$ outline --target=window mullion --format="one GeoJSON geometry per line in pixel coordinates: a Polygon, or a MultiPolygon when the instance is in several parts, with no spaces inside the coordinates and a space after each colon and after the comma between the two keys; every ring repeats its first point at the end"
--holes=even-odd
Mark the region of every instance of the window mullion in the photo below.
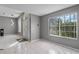
{"type": "MultiPolygon", "coordinates": [[[[78,23],[77,23],[77,14],[72,13],[72,14],[67,14],[67,15],[58,16],[57,19],[54,20],[54,21],[57,20],[57,22],[55,22],[55,23],[53,21],[51,21],[52,22],[52,26],[54,26],[57,25],[57,27],[51,28],[53,30],[51,31],[52,33],[50,33],[55,35],[63,36],[63,37],[71,37],[71,38],[76,38],[78,34],[78,23]],[[57,30],[55,29],[54,28],[57,28],[57,30]],[[76,25],[75,22],[76,22],[76,25]],[[58,23],[56,24],[56,23],[58,23]],[[57,31],[59,31],[57,32],[57,31]],[[74,16],[73,15],[74,15],[74,16]],[[54,24],[53,24],[54,23],[54,24]],[[75,27],[76,27],[76,28],[75,27]],[[75,36],[76,35],[76,36],[75,36]]],[[[50,19],[51,20],[51,19],[50,19]]]]}
{"type": "Polygon", "coordinates": [[[76,38],[78,38],[78,21],[77,23],[78,19],[78,16],[76,12],[75,16],[76,20],[76,25],[75,23],[76,29],[76,38]]]}
{"type": "Polygon", "coordinates": [[[61,36],[61,32],[60,25],[60,18],[59,20],[59,36],[61,36]]]}

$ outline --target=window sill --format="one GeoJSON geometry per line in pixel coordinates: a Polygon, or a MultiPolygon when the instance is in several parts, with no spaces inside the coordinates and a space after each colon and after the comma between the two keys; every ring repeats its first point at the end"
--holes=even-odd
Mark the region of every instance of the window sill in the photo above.
{"type": "Polygon", "coordinates": [[[66,37],[62,36],[55,35],[51,34],[49,34],[49,36],[53,36],[63,38],[65,38],[69,40],[70,39],[77,40],[77,38],[66,37]]]}

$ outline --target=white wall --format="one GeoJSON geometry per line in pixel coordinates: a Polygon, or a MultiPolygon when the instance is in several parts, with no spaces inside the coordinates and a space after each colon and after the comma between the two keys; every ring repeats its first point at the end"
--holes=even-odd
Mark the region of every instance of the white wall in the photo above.
{"type": "MultiPolygon", "coordinates": [[[[21,18],[21,20],[21,22],[19,21],[18,22],[19,25],[18,30],[21,31],[21,33],[23,36],[24,37],[27,39],[33,41],[31,40],[36,40],[40,38],[40,17],[35,15],[29,14],[23,14],[21,18]],[[20,27],[21,25],[21,29],[20,27]],[[19,29],[20,29],[20,30],[19,30],[19,29]]],[[[19,18],[18,20],[19,20],[20,20],[19,18]]]]}
{"type": "Polygon", "coordinates": [[[40,38],[40,20],[39,16],[33,15],[31,15],[31,40],[36,40],[40,38]]]}
{"type": "Polygon", "coordinates": [[[78,31],[78,36],[77,40],[75,39],[71,39],[67,38],[69,39],[65,38],[57,37],[53,36],[49,36],[48,30],[49,26],[48,25],[48,21],[49,17],[53,17],[59,15],[66,13],[69,13],[73,11],[74,13],[76,11],[78,14],[78,29],[79,27],[79,5],[69,8],[64,9],[50,14],[46,15],[41,17],[40,23],[41,31],[41,38],[53,41],[54,42],[60,43],[66,45],[76,48],[78,48],[79,50],[79,28],[78,31]]]}
{"type": "Polygon", "coordinates": [[[17,32],[17,28],[18,30],[17,26],[18,24],[17,23],[17,19],[13,19],[8,17],[4,17],[0,16],[0,29],[4,29],[4,33],[7,34],[16,34],[17,32]]]}

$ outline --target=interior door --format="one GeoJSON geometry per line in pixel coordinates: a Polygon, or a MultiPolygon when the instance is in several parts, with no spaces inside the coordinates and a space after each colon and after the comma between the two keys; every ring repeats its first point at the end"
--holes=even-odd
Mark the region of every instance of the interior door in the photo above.
{"type": "Polygon", "coordinates": [[[39,17],[34,15],[31,15],[31,40],[35,40],[39,39],[40,33],[40,24],[39,17]]]}

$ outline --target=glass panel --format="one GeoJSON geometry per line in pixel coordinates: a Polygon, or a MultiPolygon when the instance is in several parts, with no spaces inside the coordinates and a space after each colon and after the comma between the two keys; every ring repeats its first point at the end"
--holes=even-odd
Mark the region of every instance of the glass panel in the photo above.
{"type": "Polygon", "coordinates": [[[61,36],[65,36],[65,32],[63,31],[61,31],[61,36]]]}
{"type": "Polygon", "coordinates": [[[51,18],[49,22],[49,26],[50,34],[59,35],[63,36],[68,37],[76,38],[76,27],[77,17],[77,13],[71,13],[73,14],[69,14],[61,16],[55,18],[51,18]]]}
{"type": "Polygon", "coordinates": [[[76,15],[77,17],[76,13],[72,13],[74,14],[68,14],[64,16],[61,16],[60,19],[60,24],[61,36],[72,37],[73,38],[74,37],[75,39],[76,35],[76,19],[77,19],[76,15]]]}
{"type": "Polygon", "coordinates": [[[68,15],[65,15],[65,25],[72,25],[70,23],[71,21],[69,13],[68,15]]]}
{"type": "Polygon", "coordinates": [[[59,23],[57,18],[53,19],[55,18],[51,18],[49,21],[49,28],[50,34],[58,35],[59,33],[59,23]]]}
{"type": "Polygon", "coordinates": [[[56,27],[51,27],[49,28],[50,34],[53,34],[58,35],[59,33],[59,32],[56,27]]]}
{"type": "Polygon", "coordinates": [[[64,24],[64,16],[60,16],[60,26],[61,28],[64,24]]]}

